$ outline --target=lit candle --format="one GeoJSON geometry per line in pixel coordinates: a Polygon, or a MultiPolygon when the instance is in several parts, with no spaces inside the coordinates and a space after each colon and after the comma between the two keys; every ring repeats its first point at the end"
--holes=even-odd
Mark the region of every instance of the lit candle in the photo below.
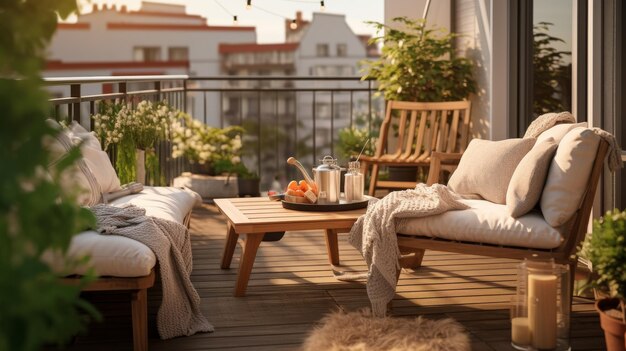
{"type": "Polygon", "coordinates": [[[524,317],[516,317],[511,320],[512,328],[512,340],[516,345],[521,346],[525,346],[530,345],[531,341],[529,326],[529,322],[528,318],[524,317]]]}
{"type": "Polygon", "coordinates": [[[532,346],[538,349],[552,349],[556,348],[557,331],[556,303],[556,293],[557,277],[553,275],[537,274],[529,274],[528,279],[528,316],[530,335],[531,333],[532,346]]]}

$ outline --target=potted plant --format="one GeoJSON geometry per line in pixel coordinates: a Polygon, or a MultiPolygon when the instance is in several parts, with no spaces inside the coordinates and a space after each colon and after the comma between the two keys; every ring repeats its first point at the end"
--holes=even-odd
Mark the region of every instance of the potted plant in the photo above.
{"type": "Polygon", "coordinates": [[[212,127],[194,119],[186,113],[182,113],[172,122],[172,133],[173,139],[172,158],[185,157],[190,163],[192,167],[192,175],[188,177],[190,184],[180,184],[189,186],[205,198],[232,197],[238,196],[237,181],[232,175],[236,173],[235,169],[241,162],[241,153],[242,143],[241,136],[243,128],[236,126],[221,128],[212,127]]]}
{"type": "MultiPolygon", "coordinates": [[[[469,59],[457,55],[453,41],[460,35],[441,29],[428,29],[424,20],[415,20],[404,17],[393,18],[395,25],[391,26],[376,22],[369,22],[380,32],[384,30],[384,35],[370,39],[370,44],[383,44],[380,58],[372,61],[368,60],[363,62],[364,72],[362,79],[375,79],[378,83],[378,95],[383,95],[386,100],[425,102],[457,101],[465,99],[478,90],[473,75],[473,64],[469,59]]],[[[389,179],[415,181],[417,178],[417,168],[389,167],[389,179]]]]}
{"type": "Polygon", "coordinates": [[[104,150],[108,150],[112,145],[116,145],[116,170],[122,184],[136,181],[146,184],[146,174],[151,185],[164,185],[165,181],[160,169],[159,162],[156,152],[156,146],[159,142],[168,140],[170,126],[173,120],[180,112],[171,108],[166,101],[152,102],[145,100],[138,103],[134,109],[131,104],[121,103],[102,103],[99,113],[92,116],[94,123],[94,130],[101,141],[104,150]]]}
{"type": "Polygon", "coordinates": [[[231,170],[232,173],[236,174],[238,187],[239,197],[243,197],[248,196],[256,197],[260,196],[260,178],[257,173],[249,171],[249,170],[242,161],[232,167],[231,170]]]}
{"type": "Polygon", "coordinates": [[[605,333],[606,344],[609,351],[625,351],[626,315],[625,305],[626,289],[626,211],[613,210],[598,220],[594,220],[592,235],[588,236],[582,246],[581,255],[585,257],[591,262],[593,274],[591,280],[593,286],[607,293],[607,297],[596,301],[596,308],[600,316],[601,325],[605,333]]]}

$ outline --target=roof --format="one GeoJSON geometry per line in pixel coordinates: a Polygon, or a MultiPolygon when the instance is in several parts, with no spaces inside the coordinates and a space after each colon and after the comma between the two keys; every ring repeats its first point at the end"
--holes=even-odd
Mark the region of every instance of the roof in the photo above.
{"type": "Polygon", "coordinates": [[[66,62],[59,60],[50,60],[46,62],[45,70],[73,70],[96,69],[118,69],[123,68],[127,69],[129,68],[133,69],[152,68],[172,68],[176,67],[181,68],[189,68],[189,61],[185,60],[181,61],[147,61],[149,62],[141,61],[92,61],[70,62],[66,62]]]}
{"type": "Polygon", "coordinates": [[[251,52],[260,52],[283,51],[281,52],[290,51],[295,51],[298,47],[300,43],[284,43],[268,44],[246,43],[242,43],[238,44],[219,44],[219,53],[222,54],[234,53],[251,52]]]}
{"type": "Polygon", "coordinates": [[[177,24],[160,24],[136,23],[114,22],[109,22],[107,25],[107,29],[120,30],[120,29],[127,30],[171,30],[194,31],[255,31],[255,27],[249,26],[217,26],[199,25],[177,24]]]}

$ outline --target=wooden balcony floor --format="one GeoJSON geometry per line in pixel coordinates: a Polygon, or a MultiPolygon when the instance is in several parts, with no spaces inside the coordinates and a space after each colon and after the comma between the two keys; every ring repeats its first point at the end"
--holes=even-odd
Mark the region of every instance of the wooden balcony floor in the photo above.
{"type": "MultiPolygon", "coordinates": [[[[160,296],[159,287],[150,290],[150,350],[291,350],[298,349],[308,332],[324,314],[337,309],[354,310],[369,306],[364,282],[341,282],[334,279],[328,263],[322,231],[290,232],[281,241],[262,243],[255,263],[246,297],[236,298],[232,296],[240,254],[238,246],[231,270],[222,270],[219,266],[226,230],[225,222],[215,206],[206,205],[194,212],[192,221],[194,268],[192,279],[202,299],[203,312],[215,327],[215,332],[162,341],[156,333],[155,318],[160,296]]],[[[405,272],[401,275],[396,297],[393,302],[393,316],[413,316],[422,315],[432,319],[451,317],[460,322],[470,333],[473,350],[510,350],[508,310],[515,283],[516,261],[431,251],[427,252],[421,270],[405,272]]],[[[104,321],[90,326],[87,334],[78,338],[69,350],[132,350],[132,338],[129,302],[124,294],[99,294],[86,295],[104,314],[104,321]]],[[[592,301],[576,297],[572,316],[571,343],[573,350],[603,350],[605,344],[592,301]]],[[[345,269],[364,270],[365,266],[358,252],[347,243],[344,233],[340,238],[340,258],[345,269]]]]}

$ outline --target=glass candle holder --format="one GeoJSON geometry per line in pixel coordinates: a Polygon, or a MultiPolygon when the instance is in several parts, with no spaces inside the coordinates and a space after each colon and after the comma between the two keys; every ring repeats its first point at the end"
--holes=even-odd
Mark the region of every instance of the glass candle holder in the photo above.
{"type": "Polygon", "coordinates": [[[524,260],[518,267],[518,274],[516,294],[513,298],[511,308],[512,346],[517,349],[522,350],[570,350],[569,341],[569,326],[571,294],[569,280],[569,265],[556,264],[553,260],[543,261],[524,260]]]}

